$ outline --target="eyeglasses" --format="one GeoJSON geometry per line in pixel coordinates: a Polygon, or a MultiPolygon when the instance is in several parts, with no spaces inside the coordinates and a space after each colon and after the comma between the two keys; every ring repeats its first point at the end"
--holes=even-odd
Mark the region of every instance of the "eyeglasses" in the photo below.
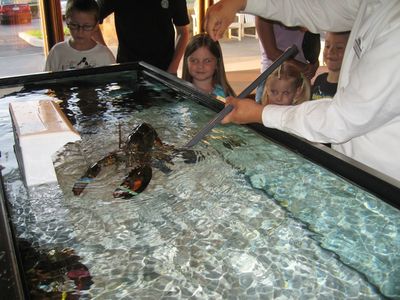
{"type": "Polygon", "coordinates": [[[196,65],[201,64],[208,65],[212,64],[217,60],[214,58],[206,58],[202,60],[201,60],[197,58],[189,57],[188,62],[191,64],[196,65]]]}
{"type": "Polygon", "coordinates": [[[71,30],[79,31],[77,30],[82,29],[84,31],[92,31],[95,27],[97,25],[86,25],[88,24],[83,25],[75,24],[77,23],[68,22],[67,25],[67,27],[71,30]]]}

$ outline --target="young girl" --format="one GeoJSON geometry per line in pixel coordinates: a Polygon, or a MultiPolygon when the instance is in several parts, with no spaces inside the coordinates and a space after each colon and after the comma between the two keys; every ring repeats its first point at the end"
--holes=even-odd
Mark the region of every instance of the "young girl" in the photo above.
{"type": "Polygon", "coordinates": [[[184,54],[182,76],[183,79],[192,83],[200,90],[206,93],[219,97],[235,96],[234,92],[227,80],[225,72],[222,54],[222,51],[218,42],[212,40],[208,34],[201,33],[192,37],[187,46],[184,54]]]}
{"type": "Polygon", "coordinates": [[[281,105],[294,105],[299,104],[310,99],[310,89],[311,89],[309,80],[301,73],[297,67],[290,63],[285,62],[270,75],[268,77],[265,84],[264,93],[262,99],[262,105],[272,104],[281,105]]]}

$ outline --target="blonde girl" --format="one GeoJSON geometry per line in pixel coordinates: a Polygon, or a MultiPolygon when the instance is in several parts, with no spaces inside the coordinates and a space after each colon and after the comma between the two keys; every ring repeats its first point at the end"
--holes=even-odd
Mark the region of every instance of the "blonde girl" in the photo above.
{"type": "Polygon", "coordinates": [[[285,62],[270,75],[268,77],[265,84],[262,100],[262,105],[274,104],[279,105],[294,105],[299,104],[310,99],[310,92],[311,88],[309,80],[302,74],[298,68],[289,62],[285,62]]]}
{"type": "Polygon", "coordinates": [[[217,41],[212,40],[208,34],[202,33],[192,37],[185,50],[183,62],[182,79],[183,79],[192,83],[200,90],[206,93],[219,97],[236,96],[232,88],[229,84],[226,77],[223,60],[222,51],[220,45],[217,41]]]}

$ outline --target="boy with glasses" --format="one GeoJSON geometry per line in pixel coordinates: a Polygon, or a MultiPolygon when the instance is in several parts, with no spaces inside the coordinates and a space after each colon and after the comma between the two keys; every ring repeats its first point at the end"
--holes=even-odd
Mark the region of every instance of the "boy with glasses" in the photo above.
{"type": "Polygon", "coordinates": [[[98,21],[99,19],[99,8],[96,0],[69,0],[67,4],[66,13],[66,23],[72,36],[67,40],[56,44],[50,51],[46,60],[45,71],[61,71],[73,69],[78,69],[103,66],[115,63],[114,56],[108,47],[97,43],[92,38],[93,32],[99,29],[98,21]]]}

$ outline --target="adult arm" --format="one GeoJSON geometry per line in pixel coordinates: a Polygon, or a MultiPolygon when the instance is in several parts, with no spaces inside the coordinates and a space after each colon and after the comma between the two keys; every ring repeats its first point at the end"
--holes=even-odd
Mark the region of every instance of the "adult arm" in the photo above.
{"type": "Polygon", "coordinates": [[[186,2],[185,0],[174,0],[174,4],[171,8],[173,9],[172,14],[172,20],[176,31],[175,46],[174,53],[170,64],[166,71],[172,74],[177,74],[177,72],[181,58],[182,58],[186,47],[189,40],[189,26],[190,22],[186,2]]]}
{"type": "MultiPolygon", "coordinates": [[[[383,126],[387,126],[400,117],[400,76],[397,67],[400,62],[400,51],[395,41],[400,37],[400,25],[392,30],[378,29],[379,34],[369,50],[365,51],[357,62],[341,70],[350,75],[341,78],[341,86],[332,100],[324,99],[316,101],[309,101],[297,106],[288,107],[266,106],[263,112],[263,122],[265,126],[279,129],[299,135],[311,141],[322,142],[342,143],[354,138],[370,133],[383,126]],[[352,73],[347,73],[350,69],[352,73]]],[[[346,55],[355,55],[353,52],[346,55]]]]}
{"type": "Polygon", "coordinates": [[[351,30],[355,17],[363,0],[335,0],[337,1],[325,0],[316,1],[312,0],[283,0],[279,1],[267,0],[221,0],[207,10],[206,20],[205,23],[207,32],[216,40],[221,38],[228,27],[233,21],[236,13],[240,11],[260,16],[267,19],[277,20],[288,26],[301,26],[305,27],[312,32],[331,31],[346,31],[351,30]]]}
{"type": "Polygon", "coordinates": [[[310,80],[315,76],[316,72],[319,67],[319,61],[317,60],[316,62],[312,63],[305,64],[305,68],[302,71],[302,72],[305,76],[306,77],[310,80]]]}
{"type": "MultiPolygon", "coordinates": [[[[355,17],[358,13],[362,0],[338,0],[334,1],[328,0],[283,0],[279,1],[267,0],[247,0],[244,12],[258,15],[267,19],[276,20],[281,22],[287,26],[301,26],[306,28],[310,31],[316,33],[323,31],[344,31],[351,30],[354,23],[355,17]]],[[[228,0],[220,0],[225,2],[228,0]]]]}
{"type": "Polygon", "coordinates": [[[171,73],[172,74],[177,74],[177,72],[181,58],[182,58],[187,44],[189,40],[189,30],[188,25],[183,25],[185,26],[176,26],[176,34],[175,49],[173,57],[171,62],[167,70],[167,72],[171,73]]]}
{"type": "Polygon", "coordinates": [[[392,32],[387,32],[379,38],[381,42],[364,54],[361,60],[357,65],[352,67],[352,72],[347,84],[338,90],[333,99],[321,99],[317,101],[308,101],[296,106],[290,106],[268,105],[263,107],[252,104],[248,101],[234,98],[228,98],[226,103],[234,105],[234,109],[221,123],[227,123],[231,122],[240,124],[256,122],[262,123],[267,127],[278,129],[301,136],[313,142],[332,143],[341,143],[346,142],[353,138],[369,133],[380,127],[390,123],[400,116],[400,102],[397,97],[400,93],[400,74],[397,69],[400,54],[394,37],[400,37],[400,27],[392,32]]]}
{"type": "Polygon", "coordinates": [[[101,30],[101,25],[97,26],[95,30],[93,31],[92,35],[92,39],[98,43],[103,45],[106,46],[107,46],[105,41],[101,30]]]}
{"type": "Polygon", "coordinates": [[[284,52],[277,48],[277,46],[275,36],[273,29],[273,21],[269,20],[256,16],[255,21],[256,29],[261,43],[263,48],[265,51],[268,57],[269,58],[274,61],[277,58],[284,52]]]}
{"type": "Polygon", "coordinates": [[[114,12],[114,10],[113,1],[101,0],[97,0],[97,1],[99,8],[99,21],[100,25],[96,27],[96,30],[94,31],[91,38],[100,44],[107,46],[103,36],[101,28],[102,26],[103,20],[108,16],[114,12]]]}
{"type": "MultiPolygon", "coordinates": [[[[380,4],[385,8],[381,14],[377,13],[373,16],[376,20],[366,20],[377,25],[370,26],[370,36],[365,38],[363,45],[364,52],[356,54],[351,46],[347,48],[341,71],[341,76],[337,92],[333,100],[323,99],[316,101],[309,101],[297,106],[283,106],[267,105],[262,111],[262,121],[265,126],[282,130],[301,136],[311,141],[322,142],[342,143],[354,138],[370,134],[382,127],[388,126],[400,117],[400,101],[398,101],[400,93],[400,74],[397,67],[400,62],[400,51],[396,43],[400,37],[400,27],[396,14],[399,10],[397,1],[390,1],[390,5],[380,4]]],[[[224,121],[233,121],[237,119],[234,114],[224,121]]],[[[363,9],[368,9],[365,3],[363,9]]],[[[317,3],[326,3],[321,0],[317,3]]],[[[291,2],[282,0],[282,2],[291,2]]]]}
{"type": "MultiPolygon", "coordinates": [[[[274,21],[269,20],[256,16],[256,28],[260,40],[264,50],[268,58],[273,62],[285,52],[278,48],[276,41],[275,34],[273,29],[274,21]]],[[[299,61],[295,59],[291,59],[287,60],[294,65],[310,80],[314,76],[317,69],[320,63],[311,64],[307,64],[299,61]]]]}

